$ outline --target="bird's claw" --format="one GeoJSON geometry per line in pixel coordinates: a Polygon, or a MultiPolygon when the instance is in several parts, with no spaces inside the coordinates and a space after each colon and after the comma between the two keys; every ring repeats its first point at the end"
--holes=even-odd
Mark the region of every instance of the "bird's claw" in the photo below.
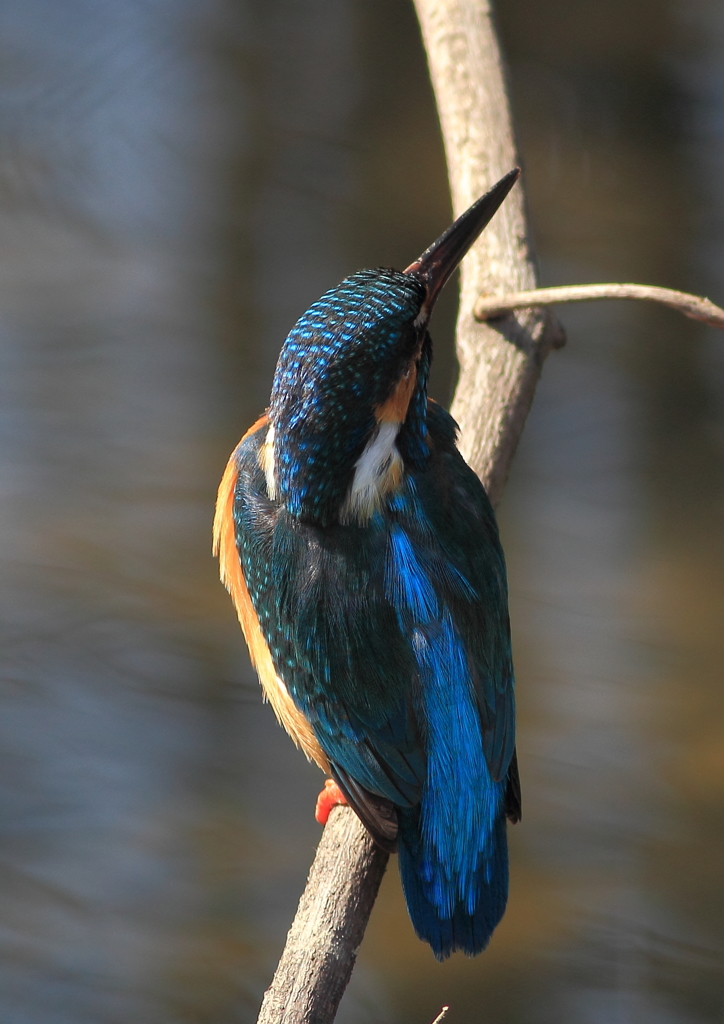
{"type": "Polygon", "coordinates": [[[317,798],[315,813],[315,819],[319,823],[325,826],[332,808],[337,805],[347,805],[347,800],[335,781],[332,779],[326,779],[324,788],[317,798]]]}

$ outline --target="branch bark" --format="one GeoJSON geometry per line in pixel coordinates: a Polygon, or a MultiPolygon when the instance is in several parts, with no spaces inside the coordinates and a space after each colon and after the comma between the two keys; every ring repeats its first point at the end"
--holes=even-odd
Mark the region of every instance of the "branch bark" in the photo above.
{"type": "MultiPolygon", "coordinates": [[[[500,497],[545,357],[552,347],[561,343],[562,335],[550,313],[528,309],[493,326],[476,322],[472,312],[481,292],[502,294],[535,287],[535,276],[527,242],[522,189],[517,185],[462,265],[457,342],[460,376],[452,411],[461,428],[461,450],[483,481],[494,504],[500,497]]],[[[259,1024],[330,1024],[351,972],[387,861],[349,808],[337,808],[329,818],[280,962],[262,1006],[259,1024]]],[[[517,163],[510,113],[499,49],[488,0],[415,0],[438,108],[446,150],[454,211],[457,216],[517,163]]]]}
{"type": "Polygon", "coordinates": [[[334,1020],[339,1003],[349,981],[366,927],[388,860],[388,855],[377,846],[352,810],[347,807],[334,807],[331,812],[318,847],[308,880],[271,986],[265,994],[258,1020],[260,1024],[328,1024],[334,1020]]]}
{"type": "Polygon", "coordinates": [[[611,283],[562,286],[524,291],[509,294],[481,295],[474,306],[474,316],[482,322],[508,314],[512,310],[563,303],[609,299],[647,300],[657,302],[679,312],[687,317],[724,330],[724,311],[706,298],[662,287],[627,283],[611,283]]]}
{"type": "MultiPolygon", "coordinates": [[[[547,310],[526,309],[494,325],[478,323],[472,312],[481,293],[499,294],[535,288],[535,273],[528,244],[522,187],[517,185],[462,264],[460,304],[456,340],[460,376],[451,411],[461,428],[461,452],[482,480],[494,505],[499,501],[546,355],[564,341],[562,331],[547,310]]],[[[504,72],[490,5],[486,0],[415,0],[437,103],[446,151],[454,213],[456,217],[518,162],[504,72]]]]}

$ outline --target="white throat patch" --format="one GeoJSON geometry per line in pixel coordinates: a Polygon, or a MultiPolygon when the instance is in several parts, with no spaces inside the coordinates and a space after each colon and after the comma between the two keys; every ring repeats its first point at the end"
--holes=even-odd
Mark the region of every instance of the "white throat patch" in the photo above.
{"type": "Polygon", "coordinates": [[[352,523],[365,524],[380,506],[383,497],[400,483],[403,471],[402,459],[395,443],[401,426],[399,422],[386,421],[379,424],[356,463],[354,477],[349,491],[341,508],[340,521],[347,524],[352,523]]]}
{"type": "Polygon", "coordinates": [[[276,500],[277,490],[275,468],[274,445],[275,431],[274,426],[270,424],[267,430],[266,436],[259,455],[259,461],[266,478],[268,498],[273,501],[276,500]]]}

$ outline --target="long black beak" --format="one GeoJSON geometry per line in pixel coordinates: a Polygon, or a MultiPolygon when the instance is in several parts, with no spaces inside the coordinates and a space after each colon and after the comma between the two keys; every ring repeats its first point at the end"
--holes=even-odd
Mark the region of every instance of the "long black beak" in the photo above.
{"type": "Polygon", "coordinates": [[[472,245],[497,211],[519,177],[520,169],[515,167],[465,212],[416,260],[404,272],[415,276],[424,282],[427,287],[427,295],[421,312],[429,317],[440,292],[472,245]]]}

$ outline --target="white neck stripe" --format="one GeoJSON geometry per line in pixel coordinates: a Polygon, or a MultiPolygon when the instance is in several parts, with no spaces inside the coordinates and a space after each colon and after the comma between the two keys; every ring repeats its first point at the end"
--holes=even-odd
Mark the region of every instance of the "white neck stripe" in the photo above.
{"type": "Polygon", "coordinates": [[[401,426],[399,422],[387,421],[379,424],[356,463],[354,477],[341,511],[341,522],[359,521],[366,522],[379,505],[383,496],[391,487],[402,471],[402,460],[395,443],[401,426]]]}

